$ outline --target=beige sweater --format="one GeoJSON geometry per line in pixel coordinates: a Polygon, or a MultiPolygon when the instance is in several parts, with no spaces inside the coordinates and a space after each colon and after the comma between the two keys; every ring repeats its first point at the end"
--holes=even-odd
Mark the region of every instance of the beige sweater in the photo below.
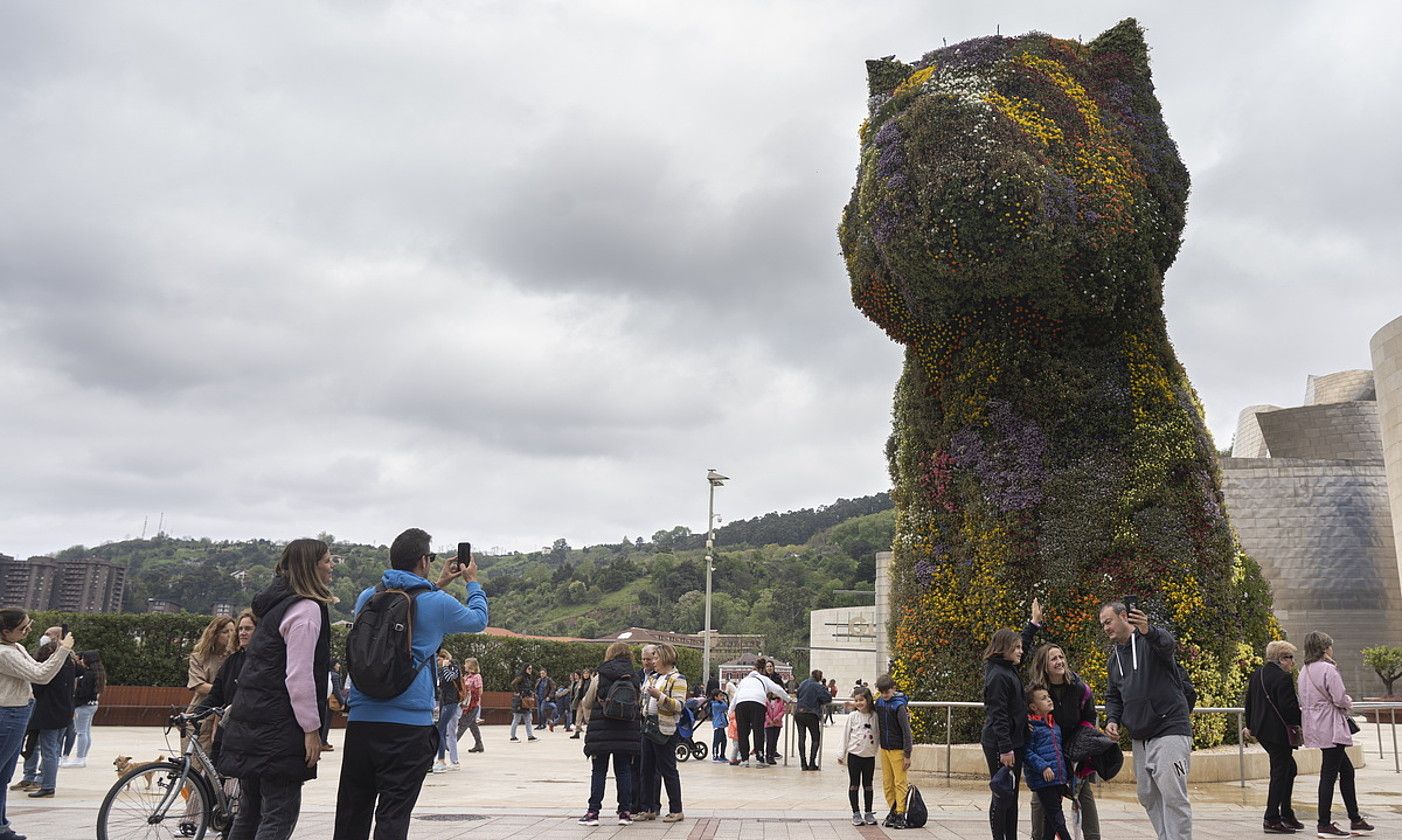
{"type": "Polygon", "coordinates": [[[25,648],[17,643],[0,643],[0,707],[14,707],[23,706],[33,699],[32,684],[48,684],[56,675],[68,658],[68,651],[61,649],[44,662],[36,662],[25,648]]]}

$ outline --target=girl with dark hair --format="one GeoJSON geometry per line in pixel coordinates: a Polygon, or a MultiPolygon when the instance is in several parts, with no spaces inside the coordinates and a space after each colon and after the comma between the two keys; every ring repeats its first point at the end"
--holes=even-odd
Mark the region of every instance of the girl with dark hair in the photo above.
{"type": "MultiPolygon", "coordinates": [[[[21,609],[0,609],[0,772],[6,780],[12,777],[34,703],[33,684],[49,684],[68,660],[74,639],[70,633],[57,642],[62,655],[52,656],[42,663],[36,662],[22,644],[32,630],[32,619],[21,609]]],[[[18,836],[6,817],[6,788],[0,784],[0,840],[15,840],[18,836]]]]}
{"type": "Polygon", "coordinates": [[[314,539],[297,539],[286,545],[269,587],[254,598],[252,608],[265,630],[253,634],[238,679],[238,697],[225,719],[223,743],[218,765],[221,772],[240,779],[239,807],[229,840],[288,840],[298,822],[303,782],[315,778],[322,745],[320,732],[327,713],[325,688],[330,673],[330,626],[327,605],[335,599],[329,588],[333,567],[328,544],[314,539]]]}
{"type": "Polygon", "coordinates": [[[1017,796],[1027,721],[1024,709],[1024,687],[1017,669],[1023,654],[1022,635],[1010,628],[1000,628],[993,634],[985,651],[984,686],[985,721],[981,736],[981,742],[991,778],[1004,766],[1011,772],[1012,791],[1010,795],[994,794],[990,804],[989,817],[993,840],[1016,840],[1018,812],[1017,796]]]}
{"type": "Polygon", "coordinates": [[[66,753],[59,767],[85,767],[87,756],[91,746],[92,721],[98,708],[101,694],[106,688],[106,673],[98,651],[85,651],[80,653],[74,691],[74,721],[75,739],[71,747],[77,748],[77,758],[70,758],[66,753]]]}
{"type": "Polygon", "coordinates": [[[874,709],[874,701],[870,690],[863,686],[855,688],[852,694],[853,708],[846,718],[842,743],[842,752],[837,760],[839,765],[846,765],[849,773],[849,800],[852,810],[852,822],[853,826],[878,824],[873,809],[874,788],[874,775],[877,751],[878,722],[874,709]],[[859,807],[858,792],[859,786],[863,792],[865,811],[859,807]]]}
{"type": "Polygon", "coordinates": [[[524,725],[528,741],[535,741],[539,739],[533,734],[532,723],[532,709],[535,702],[533,668],[531,664],[525,663],[511,683],[512,697],[511,704],[512,718],[510,730],[510,741],[516,742],[520,740],[516,735],[518,725],[524,725]]]}

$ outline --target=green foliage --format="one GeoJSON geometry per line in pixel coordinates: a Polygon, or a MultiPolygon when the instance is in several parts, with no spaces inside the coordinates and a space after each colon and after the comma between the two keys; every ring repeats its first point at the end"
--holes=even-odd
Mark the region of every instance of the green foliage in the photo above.
{"type": "MultiPolygon", "coordinates": [[[[1155,100],[1142,30],[1128,19],[1088,44],[1041,35],[982,38],[934,51],[913,64],[868,61],[870,118],[861,128],[859,176],[838,229],[856,306],[907,351],[894,402],[894,431],[887,451],[895,504],[893,641],[897,678],[914,696],[961,699],[980,695],[980,651],[997,627],[1021,625],[1034,595],[1047,604],[1047,631],[1064,645],[1075,668],[1101,693],[1107,674],[1096,608],[1108,599],[1136,593],[1155,622],[1177,634],[1181,656],[1204,697],[1234,700],[1253,651],[1280,633],[1269,613],[1270,594],[1255,563],[1240,553],[1224,512],[1216,456],[1196,395],[1175,356],[1162,315],[1162,280],[1180,245],[1189,179],[1155,100]]],[[[1218,743],[1225,734],[1217,723],[1203,722],[1196,733],[1200,744],[1218,743]]],[[[921,734],[932,735],[944,722],[921,716],[921,734]]],[[[960,739],[977,737],[975,719],[962,721],[960,739]]]]}
{"type": "Polygon", "coordinates": [[[1397,680],[1402,678],[1402,647],[1384,645],[1367,648],[1362,651],[1364,662],[1368,667],[1373,668],[1385,686],[1385,691],[1388,696],[1393,695],[1393,687],[1397,680]]]}
{"type": "Polygon", "coordinates": [[[37,629],[67,624],[75,639],[75,650],[97,650],[101,655],[110,683],[118,685],[143,685],[180,687],[186,685],[189,652],[212,617],[185,613],[98,614],[88,613],[64,613],[44,611],[30,614],[37,629]]]}

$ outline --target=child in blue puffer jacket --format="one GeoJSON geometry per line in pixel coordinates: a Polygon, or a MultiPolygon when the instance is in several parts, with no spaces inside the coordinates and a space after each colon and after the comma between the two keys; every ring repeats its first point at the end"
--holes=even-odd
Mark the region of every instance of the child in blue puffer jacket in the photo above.
{"type": "Polygon", "coordinates": [[[1026,692],[1029,710],[1027,739],[1024,749],[1024,771],[1028,786],[1037,797],[1044,813],[1043,836],[1038,840],[1070,840],[1060,799],[1069,791],[1069,774],[1063,750],[1062,734],[1052,714],[1054,705],[1048,688],[1033,684],[1026,692]]]}

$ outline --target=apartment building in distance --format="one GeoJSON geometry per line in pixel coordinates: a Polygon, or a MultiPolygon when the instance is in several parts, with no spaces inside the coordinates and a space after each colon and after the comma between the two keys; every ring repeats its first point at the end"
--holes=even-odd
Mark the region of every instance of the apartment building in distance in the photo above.
{"type": "Polygon", "coordinates": [[[34,556],[22,561],[0,553],[0,605],[23,608],[29,611],[54,610],[69,612],[121,612],[124,592],[126,568],[95,557],[61,560],[46,556],[34,556]]]}

